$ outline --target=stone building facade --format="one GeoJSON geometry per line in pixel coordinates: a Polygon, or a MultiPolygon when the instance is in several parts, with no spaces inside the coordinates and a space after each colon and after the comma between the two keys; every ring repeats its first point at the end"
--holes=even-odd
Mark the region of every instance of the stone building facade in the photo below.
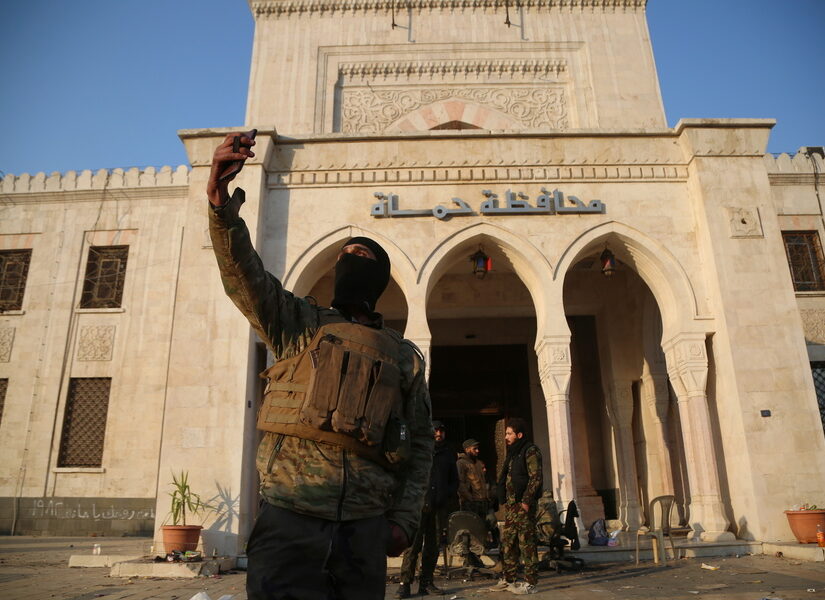
{"type": "MultiPolygon", "coordinates": [[[[679,519],[698,541],[791,539],[782,510],[803,502],[825,503],[825,443],[812,374],[825,359],[825,281],[822,256],[822,150],[807,147],[793,157],[765,155],[773,120],[690,119],[667,128],[642,0],[538,0],[515,7],[499,1],[250,0],[256,24],[245,128],[258,127],[256,153],[235,182],[248,192],[243,215],[267,268],[296,293],[329,302],[332,266],[341,243],[353,235],[373,236],[391,255],[393,280],[378,309],[428,356],[434,415],[447,422],[453,441],[475,436],[492,464],[503,417],[527,416],[545,456],[545,487],[561,505],[576,498],[585,524],[604,515],[631,532],[647,521],[647,503],[657,495],[676,494],[679,519]],[[486,256],[476,274],[471,257],[486,256]]],[[[2,182],[0,241],[12,294],[26,264],[20,306],[0,313],[0,379],[5,387],[0,432],[0,523],[4,532],[147,532],[161,525],[168,510],[167,486],[173,472],[188,470],[193,487],[221,509],[206,519],[205,547],[241,552],[256,510],[255,419],[267,354],[222,290],[206,232],[205,185],[213,148],[233,128],[180,131],[192,168],[6,176],[2,182]]]]}

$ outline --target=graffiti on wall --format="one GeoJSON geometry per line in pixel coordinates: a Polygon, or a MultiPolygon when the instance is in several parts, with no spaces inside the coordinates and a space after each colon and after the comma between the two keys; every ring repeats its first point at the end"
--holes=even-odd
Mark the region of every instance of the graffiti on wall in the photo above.
{"type": "Polygon", "coordinates": [[[36,518],[79,519],[98,521],[121,520],[142,520],[155,518],[154,508],[135,509],[131,508],[117,508],[113,505],[102,506],[93,501],[88,504],[78,501],[66,502],[43,499],[33,499],[30,513],[31,517],[36,518]]]}

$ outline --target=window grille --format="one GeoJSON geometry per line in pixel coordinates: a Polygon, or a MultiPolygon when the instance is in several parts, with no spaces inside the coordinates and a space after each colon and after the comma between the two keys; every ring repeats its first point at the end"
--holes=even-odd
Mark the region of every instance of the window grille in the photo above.
{"type": "Polygon", "coordinates": [[[825,272],[823,268],[825,260],[817,231],[787,231],[782,234],[795,291],[820,291],[825,290],[825,272]]]}
{"type": "Polygon", "coordinates": [[[21,310],[32,251],[30,248],[23,250],[6,250],[0,251],[0,311],[21,310]]]}
{"type": "Polygon", "coordinates": [[[4,411],[4,406],[6,394],[8,386],[8,378],[0,378],[0,424],[2,424],[2,420],[4,411]]]}
{"type": "Polygon", "coordinates": [[[80,306],[82,308],[117,308],[121,306],[129,246],[90,246],[80,306]]]}
{"type": "Polygon", "coordinates": [[[811,366],[814,383],[821,420],[825,430],[825,362],[812,362],[811,366]]]}
{"type": "Polygon", "coordinates": [[[58,462],[58,467],[101,467],[111,382],[111,378],[72,378],[69,385],[58,462]]]}

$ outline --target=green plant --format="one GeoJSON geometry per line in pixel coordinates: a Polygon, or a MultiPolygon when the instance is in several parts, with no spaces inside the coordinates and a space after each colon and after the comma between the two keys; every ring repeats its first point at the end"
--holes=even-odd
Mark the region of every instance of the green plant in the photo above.
{"type": "Polygon", "coordinates": [[[171,500],[171,504],[170,515],[173,525],[186,525],[187,512],[191,515],[196,515],[204,512],[212,507],[202,501],[200,496],[192,491],[188,483],[188,471],[181,471],[180,476],[172,472],[173,481],[172,485],[173,491],[169,493],[171,500]]]}

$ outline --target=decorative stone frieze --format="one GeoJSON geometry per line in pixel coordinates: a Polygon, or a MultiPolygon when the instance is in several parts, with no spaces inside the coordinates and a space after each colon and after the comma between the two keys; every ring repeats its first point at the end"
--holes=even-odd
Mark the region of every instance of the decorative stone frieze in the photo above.
{"type": "MultiPolygon", "coordinates": [[[[435,10],[440,9],[448,10],[465,9],[503,9],[507,6],[512,6],[505,0],[406,0],[402,3],[391,0],[258,0],[250,3],[252,11],[256,18],[267,17],[275,17],[294,14],[378,11],[386,12],[402,8],[435,10]]],[[[518,6],[529,9],[563,10],[570,11],[590,11],[599,10],[615,12],[632,12],[644,10],[648,0],[522,0],[518,6]]]]}
{"type": "Polygon", "coordinates": [[[732,238],[759,238],[764,237],[757,208],[747,208],[727,207],[728,219],[732,238]]]}
{"type": "Polygon", "coordinates": [[[10,362],[15,332],[15,328],[11,327],[0,328],[0,362],[10,362]]]}
{"type": "Polygon", "coordinates": [[[479,165],[477,160],[465,159],[466,166],[425,164],[415,167],[416,161],[399,157],[398,161],[390,160],[380,168],[365,169],[354,166],[334,166],[310,168],[306,165],[297,165],[291,172],[275,172],[268,177],[268,185],[270,189],[286,187],[319,187],[347,185],[369,185],[391,183],[466,182],[481,181],[485,182],[506,181],[510,182],[587,181],[593,183],[599,182],[684,181],[687,176],[686,169],[682,166],[671,165],[571,166],[530,166],[528,160],[521,166],[510,166],[514,162],[508,158],[508,167],[491,164],[479,165]]]}
{"type": "Polygon", "coordinates": [[[547,128],[565,131],[569,126],[564,90],[559,87],[544,87],[540,88],[489,86],[485,87],[457,87],[416,89],[383,87],[379,89],[363,88],[344,89],[341,110],[341,128],[344,133],[378,134],[403,117],[423,107],[442,101],[458,99],[499,111],[525,128],[547,128]]]}
{"type": "Polygon", "coordinates": [[[339,68],[339,76],[354,79],[368,79],[373,82],[382,78],[391,79],[406,78],[426,78],[431,80],[461,77],[495,77],[540,80],[555,79],[561,73],[567,70],[567,61],[563,59],[547,60],[521,60],[495,59],[493,60],[439,60],[392,62],[369,62],[342,64],[339,68]]]}
{"type": "Polygon", "coordinates": [[[110,361],[112,358],[115,330],[115,325],[107,325],[105,326],[85,326],[81,327],[79,336],[77,357],[79,361],[110,361]]]}
{"type": "Polygon", "coordinates": [[[101,169],[94,173],[88,169],[81,172],[69,171],[63,174],[55,171],[48,176],[42,172],[31,175],[24,173],[19,175],[7,174],[3,177],[0,186],[2,193],[35,193],[132,188],[184,187],[189,185],[189,168],[185,165],[181,165],[173,170],[171,166],[164,166],[159,169],[148,167],[142,170],[135,167],[126,170],[118,168],[110,170],[101,169]]]}
{"type": "Polygon", "coordinates": [[[807,343],[825,344],[825,310],[819,309],[801,309],[800,312],[802,319],[805,338],[807,343]]]}

